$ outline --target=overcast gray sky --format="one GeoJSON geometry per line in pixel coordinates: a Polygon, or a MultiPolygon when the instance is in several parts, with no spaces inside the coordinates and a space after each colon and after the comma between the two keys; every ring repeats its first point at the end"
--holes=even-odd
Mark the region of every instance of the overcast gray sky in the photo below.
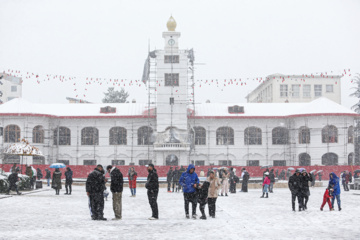
{"type": "MultiPolygon", "coordinates": [[[[196,89],[196,100],[203,102],[208,98],[213,102],[245,102],[245,96],[259,83],[251,80],[255,77],[265,77],[273,73],[294,74],[306,74],[320,72],[340,72],[344,69],[351,69],[351,73],[360,72],[360,1],[356,0],[290,1],[291,0],[263,1],[255,0],[243,1],[237,0],[207,1],[141,0],[122,1],[88,0],[81,1],[69,0],[0,0],[0,70],[12,69],[35,73],[43,77],[47,74],[74,76],[78,79],[68,82],[61,82],[57,79],[38,83],[33,80],[24,79],[23,97],[33,102],[54,103],[66,102],[65,97],[85,96],[86,101],[100,102],[108,85],[84,85],[86,77],[102,78],[141,79],[144,61],[147,55],[149,38],[151,49],[163,47],[162,32],[167,30],[166,23],[171,13],[177,22],[177,31],[181,31],[180,48],[187,49],[194,48],[197,63],[205,63],[198,66],[195,73],[196,79],[219,79],[248,78],[246,87],[233,87],[219,88],[215,85],[196,89]]],[[[342,81],[342,104],[348,107],[355,103],[356,99],[348,97],[352,86],[350,77],[345,76],[342,81]]],[[[135,99],[139,102],[146,102],[146,92],[144,87],[125,87],[130,93],[130,99],[135,99]]]]}

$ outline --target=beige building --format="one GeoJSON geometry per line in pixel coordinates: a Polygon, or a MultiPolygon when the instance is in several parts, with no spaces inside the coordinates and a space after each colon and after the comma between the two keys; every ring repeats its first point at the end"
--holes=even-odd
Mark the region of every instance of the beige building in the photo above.
{"type": "Polygon", "coordinates": [[[266,77],[266,80],[246,96],[247,102],[252,103],[282,103],[287,102],[291,103],[296,102],[310,102],[320,97],[325,97],[341,105],[341,75],[322,75],[324,74],[316,75],[285,75],[277,73],[266,77]]]}

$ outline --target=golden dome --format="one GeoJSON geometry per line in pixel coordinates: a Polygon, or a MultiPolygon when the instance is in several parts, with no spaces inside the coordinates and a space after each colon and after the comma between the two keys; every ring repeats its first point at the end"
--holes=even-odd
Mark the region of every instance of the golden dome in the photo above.
{"type": "Polygon", "coordinates": [[[171,16],[168,21],[167,24],[168,31],[175,31],[177,25],[175,19],[171,16]]]}

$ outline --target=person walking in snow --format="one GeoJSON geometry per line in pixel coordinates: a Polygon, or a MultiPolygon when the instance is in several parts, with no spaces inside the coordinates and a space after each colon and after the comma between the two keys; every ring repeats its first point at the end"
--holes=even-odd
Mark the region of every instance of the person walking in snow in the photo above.
{"type": "Polygon", "coordinates": [[[338,210],[340,211],[342,210],[341,205],[340,195],[341,191],[340,192],[339,177],[333,172],[332,171],[329,175],[329,185],[334,189],[333,194],[334,197],[332,199],[332,206],[334,209],[334,205],[335,199],[336,199],[338,206],[338,210]]]}
{"type": "Polygon", "coordinates": [[[137,177],[137,173],[134,168],[135,167],[131,167],[129,173],[128,172],[129,187],[131,192],[131,196],[129,197],[136,197],[136,185],[137,177]]]}
{"type": "Polygon", "coordinates": [[[210,217],[215,218],[216,208],[216,202],[218,195],[218,190],[220,189],[221,185],[219,178],[216,176],[214,171],[210,171],[210,175],[207,179],[206,181],[209,182],[208,197],[208,205],[209,213],[210,217]]]}
{"type": "Polygon", "coordinates": [[[250,175],[246,170],[244,167],[242,170],[242,183],[241,192],[248,192],[248,183],[250,176],[250,175]]]}
{"type": "Polygon", "coordinates": [[[73,171],[69,168],[71,167],[67,167],[67,171],[65,173],[65,185],[66,193],[63,194],[67,195],[71,195],[72,190],[73,176],[73,171]]]}
{"type": "Polygon", "coordinates": [[[19,169],[16,169],[15,172],[10,174],[8,178],[9,184],[9,185],[6,195],[9,195],[12,188],[16,188],[15,189],[18,195],[22,195],[21,194],[18,190],[18,188],[16,184],[19,178],[18,177],[19,169]]]}
{"type": "Polygon", "coordinates": [[[236,193],[236,177],[234,169],[231,166],[230,171],[230,175],[229,179],[230,185],[230,193],[236,193]]]}
{"type": "MultiPolygon", "coordinates": [[[[181,176],[186,170],[183,166],[180,166],[179,173],[178,177],[179,175],[179,181],[181,176]]],[[[181,189],[181,187],[182,187],[180,183],[179,182],[178,187],[179,193],[181,189]]]]}
{"type": "Polygon", "coordinates": [[[311,183],[311,187],[314,187],[315,186],[316,176],[314,172],[311,172],[310,174],[311,180],[312,178],[311,183]]]}
{"type": "Polygon", "coordinates": [[[271,182],[270,177],[269,179],[269,174],[270,173],[266,172],[264,174],[265,177],[262,185],[263,187],[263,193],[261,197],[262,198],[264,198],[265,193],[266,195],[265,199],[266,198],[268,198],[268,189],[271,182]]]}
{"type": "Polygon", "coordinates": [[[191,163],[188,167],[186,172],[182,173],[179,182],[183,189],[184,199],[184,203],[186,218],[188,219],[190,218],[189,213],[189,204],[191,201],[192,207],[192,218],[196,220],[196,208],[197,202],[196,187],[197,189],[199,183],[199,179],[195,171],[195,166],[191,163]]]}
{"type": "Polygon", "coordinates": [[[177,193],[178,189],[178,186],[180,177],[178,167],[175,167],[175,170],[173,172],[173,179],[172,188],[172,192],[174,192],[174,188],[177,193]]]}
{"type": "Polygon", "coordinates": [[[221,174],[222,174],[221,179],[222,177],[222,186],[221,195],[222,197],[224,193],[225,191],[225,196],[228,196],[229,182],[230,173],[229,173],[227,169],[224,169],[221,174]]]}
{"type": "Polygon", "coordinates": [[[113,205],[113,209],[115,217],[113,220],[121,220],[122,218],[122,202],[123,182],[123,175],[119,169],[110,165],[107,166],[107,171],[109,174],[111,178],[111,184],[110,189],[112,193],[113,205]]]}
{"type": "Polygon", "coordinates": [[[203,184],[199,184],[199,186],[197,190],[198,191],[197,195],[198,194],[197,198],[198,200],[200,211],[202,215],[200,218],[201,219],[206,220],[205,209],[206,203],[207,205],[208,197],[208,192],[210,183],[207,181],[206,180],[203,184]]]}
{"type": "Polygon", "coordinates": [[[92,220],[101,220],[105,221],[107,220],[104,216],[103,209],[104,211],[104,190],[106,190],[106,185],[105,187],[106,182],[105,175],[104,177],[105,172],[102,165],[99,164],[92,172],[88,175],[86,183],[86,192],[88,197],[89,197],[91,216],[92,220]]]}
{"type": "Polygon", "coordinates": [[[148,173],[147,181],[145,186],[147,190],[148,200],[152,210],[152,216],[148,219],[151,220],[158,220],[159,216],[158,211],[157,199],[159,190],[158,175],[156,170],[153,164],[149,164],[148,167],[148,173]]]}
{"type": "Polygon", "coordinates": [[[40,180],[41,180],[42,177],[43,179],[43,175],[40,168],[37,168],[37,179],[40,180]]]}
{"type": "Polygon", "coordinates": [[[46,174],[45,178],[47,179],[47,185],[50,186],[51,173],[50,170],[46,169],[45,170],[46,174]]]}
{"type": "Polygon", "coordinates": [[[269,191],[271,193],[273,193],[273,187],[275,183],[275,178],[274,169],[271,169],[269,175],[270,180],[269,191]]]}
{"type": "Polygon", "coordinates": [[[170,168],[167,174],[167,185],[168,183],[167,188],[167,192],[169,192],[170,194],[171,190],[170,192],[171,186],[172,181],[173,183],[173,167],[170,167],[170,168]]]}
{"type": "Polygon", "coordinates": [[[305,169],[304,169],[301,174],[301,196],[303,203],[302,201],[303,210],[306,210],[307,208],[307,203],[309,199],[310,193],[309,186],[309,182],[313,182],[311,181],[313,180],[311,175],[307,173],[305,169]]]}
{"type": "Polygon", "coordinates": [[[288,186],[291,192],[292,198],[292,210],[295,211],[295,201],[297,197],[298,199],[299,211],[301,211],[302,207],[301,188],[301,180],[300,171],[298,170],[296,170],[294,174],[290,177],[288,182],[288,186]]]}
{"type": "Polygon", "coordinates": [[[54,172],[53,171],[52,184],[52,188],[55,189],[56,193],[56,195],[59,195],[59,193],[62,188],[61,178],[62,174],[59,169],[60,168],[56,168],[54,172]]]}
{"type": "Polygon", "coordinates": [[[317,174],[319,178],[320,183],[322,180],[322,176],[324,175],[320,172],[317,173],[317,174]]]}
{"type": "Polygon", "coordinates": [[[335,197],[331,195],[333,194],[333,190],[331,187],[331,186],[328,186],[328,189],[327,187],[323,197],[323,202],[320,208],[321,211],[323,211],[323,208],[327,202],[329,206],[329,210],[332,211],[334,210],[331,203],[331,199],[335,197]]]}

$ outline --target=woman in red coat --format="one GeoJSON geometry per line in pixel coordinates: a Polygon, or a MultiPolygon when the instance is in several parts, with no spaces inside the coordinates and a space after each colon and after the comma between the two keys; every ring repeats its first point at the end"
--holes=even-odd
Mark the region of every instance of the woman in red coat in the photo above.
{"type": "Polygon", "coordinates": [[[131,191],[131,197],[136,197],[136,184],[137,174],[134,169],[134,167],[131,167],[128,174],[129,183],[129,187],[131,191]]]}
{"type": "Polygon", "coordinates": [[[262,186],[263,184],[263,193],[261,197],[261,199],[262,197],[263,199],[266,192],[266,197],[264,198],[268,198],[268,189],[271,182],[269,176],[269,172],[265,172],[264,175],[265,176],[262,186]]]}

